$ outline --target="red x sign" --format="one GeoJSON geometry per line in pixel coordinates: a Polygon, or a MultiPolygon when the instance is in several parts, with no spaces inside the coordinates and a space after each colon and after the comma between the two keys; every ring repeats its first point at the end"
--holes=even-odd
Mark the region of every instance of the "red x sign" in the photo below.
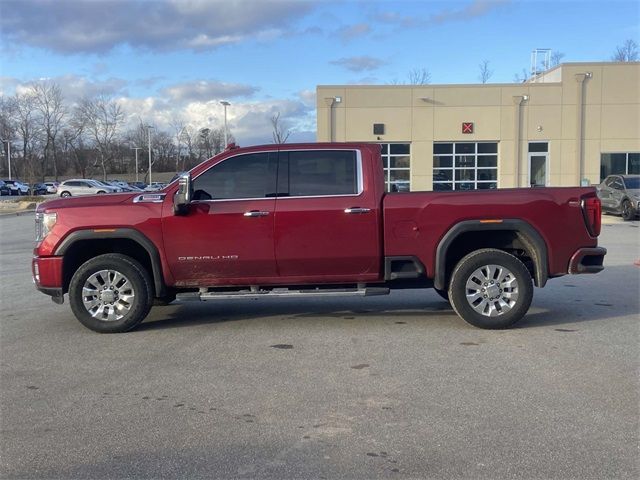
{"type": "Polygon", "coordinates": [[[474,125],[473,122],[463,122],[462,125],[462,133],[465,134],[472,134],[473,132],[474,125]]]}

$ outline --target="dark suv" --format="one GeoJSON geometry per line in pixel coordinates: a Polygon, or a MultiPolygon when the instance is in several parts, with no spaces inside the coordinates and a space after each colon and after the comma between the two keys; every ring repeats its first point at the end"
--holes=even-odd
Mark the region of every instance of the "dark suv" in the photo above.
{"type": "Polygon", "coordinates": [[[631,220],[639,214],[640,210],[640,175],[610,175],[597,187],[598,195],[601,201],[603,212],[620,214],[624,220],[631,220]]]}
{"type": "Polygon", "coordinates": [[[0,196],[9,195],[11,195],[11,190],[9,186],[2,180],[0,180],[0,196]]]}

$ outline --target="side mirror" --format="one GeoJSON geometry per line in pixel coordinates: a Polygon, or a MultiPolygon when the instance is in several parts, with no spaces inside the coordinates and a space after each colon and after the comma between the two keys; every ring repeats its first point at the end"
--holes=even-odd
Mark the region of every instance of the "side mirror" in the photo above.
{"type": "Polygon", "coordinates": [[[186,214],[188,205],[190,204],[192,197],[192,191],[191,178],[189,173],[185,173],[180,176],[178,182],[179,187],[174,197],[173,203],[174,205],[174,213],[177,215],[181,215],[186,214]]]}

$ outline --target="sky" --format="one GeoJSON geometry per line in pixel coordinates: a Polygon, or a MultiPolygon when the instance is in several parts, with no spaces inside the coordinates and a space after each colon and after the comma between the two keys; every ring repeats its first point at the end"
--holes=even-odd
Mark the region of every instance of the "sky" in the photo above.
{"type": "Polygon", "coordinates": [[[379,84],[406,83],[411,70],[427,69],[433,84],[479,83],[479,64],[487,59],[491,75],[489,83],[510,83],[530,65],[531,50],[545,47],[564,54],[563,62],[609,61],[616,47],[631,38],[640,44],[640,2],[619,0],[584,1],[486,0],[413,1],[299,0],[0,0],[0,95],[10,96],[33,81],[45,79],[59,83],[70,104],[86,95],[108,94],[121,103],[129,124],[150,123],[167,130],[178,120],[198,128],[222,126],[224,115],[220,100],[228,101],[228,127],[240,145],[272,143],[271,117],[279,112],[284,128],[291,131],[290,141],[314,141],[316,128],[315,91],[317,85],[379,84]]]}

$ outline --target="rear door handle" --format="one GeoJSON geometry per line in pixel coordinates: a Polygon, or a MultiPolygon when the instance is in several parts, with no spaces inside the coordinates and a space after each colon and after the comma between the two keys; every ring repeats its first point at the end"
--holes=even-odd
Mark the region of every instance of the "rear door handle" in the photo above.
{"type": "Polygon", "coordinates": [[[343,211],[348,214],[361,214],[368,213],[372,210],[370,208],[352,207],[351,208],[347,208],[343,211]]]}
{"type": "Polygon", "coordinates": [[[248,211],[243,214],[246,217],[259,217],[268,216],[270,212],[266,211],[250,210],[252,211],[248,211]]]}

